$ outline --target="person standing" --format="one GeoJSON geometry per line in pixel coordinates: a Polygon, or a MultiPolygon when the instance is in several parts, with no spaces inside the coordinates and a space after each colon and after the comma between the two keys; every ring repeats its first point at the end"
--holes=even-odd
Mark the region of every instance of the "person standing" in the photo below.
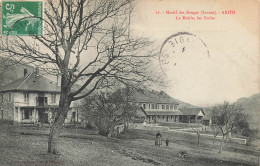
{"type": "Polygon", "coordinates": [[[158,131],[156,135],[156,142],[158,143],[156,143],[160,148],[161,142],[161,140],[162,136],[160,132],[158,131]]]}
{"type": "Polygon", "coordinates": [[[169,147],[169,142],[168,138],[166,138],[165,143],[166,143],[166,147],[169,147]]]}

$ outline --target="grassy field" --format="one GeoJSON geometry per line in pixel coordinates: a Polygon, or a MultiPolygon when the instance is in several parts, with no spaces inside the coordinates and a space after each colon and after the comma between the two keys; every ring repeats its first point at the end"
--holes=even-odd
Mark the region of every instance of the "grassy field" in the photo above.
{"type": "Polygon", "coordinates": [[[61,135],[60,141],[58,146],[60,155],[50,155],[46,153],[47,149],[48,128],[38,129],[34,127],[22,127],[4,126],[2,125],[0,131],[0,166],[13,165],[116,165],[127,165],[131,166],[144,165],[156,165],[191,166],[208,166],[212,165],[223,166],[254,166],[258,165],[258,158],[260,154],[254,146],[249,146],[232,143],[225,143],[222,154],[218,154],[219,142],[214,143],[208,138],[201,138],[201,146],[197,147],[197,141],[196,136],[177,133],[166,132],[162,133],[163,139],[168,138],[170,141],[170,146],[166,148],[164,143],[161,147],[154,146],[154,135],[157,134],[153,131],[135,130],[131,130],[127,133],[120,136],[119,138],[111,139],[98,135],[96,131],[86,130],[80,129],[76,131],[75,129],[65,129],[61,135]],[[187,157],[182,158],[179,154],[183,152],[187,153],[187,157]]]}

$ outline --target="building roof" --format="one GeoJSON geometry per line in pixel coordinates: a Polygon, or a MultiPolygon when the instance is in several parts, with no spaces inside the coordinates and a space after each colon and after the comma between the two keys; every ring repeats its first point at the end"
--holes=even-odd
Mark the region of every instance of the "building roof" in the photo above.
{"type": "Polygon", "coordinates": [[[35,73],[32,73],[24,77],[18,79],[6,85],[1,87],[1,92],[16,91],[28,91],[33,92],[31,91],[38,92],[54,92],[59,93],[61,89],[60,89],[61,87],[57,85],[57,83],[53,81],[49,80],[49,79],[35,73]]]}
{"type": "Polygon", "coordinates": [[[32,73],[34,71],[34,67],[30,66],[26,64],[20,64],[20,63],[13,60],[12,59],[0,56],[0,86],[3,86],[12,82],[24,76],[24,69],[26,69],[28,73],[32,73]]]}
{"type": "Polygon", "coordinates": [[[205,115],[203,118],[203,120],[210,120],[211,118],[212,108],[208,107],[204,108],[203,109],[203,113],[204,111],[205,115]]]}
{"type": "Polygon", "coordinates": [[[150,115],[151,117],[151,115],[160,116],[172,116],[177,115],[181,115],[183,114],[179,111],[178,110],[172,111],[168,110],[170,111],[145,111],[148,116],[150,115]]]}
{"type": "Polygon", "coordinates": [[[200,110],[203,114],[204,116],[205,114],[203,110],[204,109],[198,108],[181,108],[179,109],[183,115],[198,115],[200,112],[200,110]]]}
{"type": "Polygon", "coordinates": [[[172,104],[179,104],[176,99],[173,98],[164,92],[163,91],[159,92],[157,91],[139,90],[133,90],[132,94],[130,95],[130,99],[135,102],[141,102],[154,103],[158,103],[165,104],[163,103],[172,104]]]}

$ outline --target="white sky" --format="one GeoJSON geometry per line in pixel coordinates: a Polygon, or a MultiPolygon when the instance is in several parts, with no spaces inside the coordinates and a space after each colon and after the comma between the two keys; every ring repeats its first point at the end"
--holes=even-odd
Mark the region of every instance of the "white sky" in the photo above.
{"type": "Polygon", "coordinates": [[[194,34],[205,42],[208,48],[206,48],[195,38],[195,44],[183,45],[186,47],[185,54],[181,54],[182,46],[176,46],[176,50],[175,57],[171,56],[169,58],[170,65],[164,67],[167,77],[171,81],[169,87],[165,91],[173,97],[198,106],[207,106],[221,103],[225,100],[232,102],[242,97],[246,97],[259,92],[259,44],[258,1],[254,0],[239,0],[233,1],[211,0],[207,1],[203,0],[186,0],[182,1],[172,0],[138,0],[136,5],[134,17],[132,20],[132,26],[139,35],[146,36],[155,41],[160,47],[165,39],[177,32],[189,32],[194,34]],[[214,20],[175,20],[176,15],[165,15],[167,14],[156,15],[156,10],[164,11],[168,10],[173,11],[177,10],[188,11],[199,11],[203,10],[210,11],[235,10],[236,15],[216,15],[214,20]],[[210,51],[210,57],[207,56],[207,49],[210,51]],[[172,65],[176,62],[176,66],[172,65]]]}
{"type": "Polygon", "coordinates": [[[135,32],[140,36],[145,36],[155,41],[156,45],[161,46],[165,39],[178,32],[189,32],[199,37],[207,45],[206,49],[198,39],[194,38],[194,44],[184,45],[179,45],[175,48],[176,54],[169,57],[169,65],[163,67],[168,79],[171,80],[168,88],[164,90],[173,97],[188,103],[199,106],[207,106],[222,102],[227,100],[232,102],[242,97],[246,97],[259,92],[259,69],[260,65],[259,50],[259,4],[258,0],[137,0],[134,15],[131,21],[131,25],[135,32]],[[156,11],[166,12],[166,10],[175,11],[202,11],[200,10],[210,11],[235,10],[236,15],[216,15],[214,20],[175,20],[176,15],[165,15],[167,14],[156,15],[156,11]],[[182,47],[186,47],[185,53],[181,53],[182,47]],[[208,49],[210,53],[210,58],[207,54],[208,49]]]}

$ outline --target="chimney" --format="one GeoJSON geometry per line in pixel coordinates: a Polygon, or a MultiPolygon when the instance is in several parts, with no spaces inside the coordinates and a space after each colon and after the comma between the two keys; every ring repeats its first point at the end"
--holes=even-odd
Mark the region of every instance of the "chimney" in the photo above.
{"type": "Polygon", "coordinates": [[[27,69],[24,69],[24,77],[28,76],[27,75],[27,69]]]}
{"type": "Polygon", "coordinates": [[[61,86],[61,74],[57,74],[57,86],[61,86]]]}

